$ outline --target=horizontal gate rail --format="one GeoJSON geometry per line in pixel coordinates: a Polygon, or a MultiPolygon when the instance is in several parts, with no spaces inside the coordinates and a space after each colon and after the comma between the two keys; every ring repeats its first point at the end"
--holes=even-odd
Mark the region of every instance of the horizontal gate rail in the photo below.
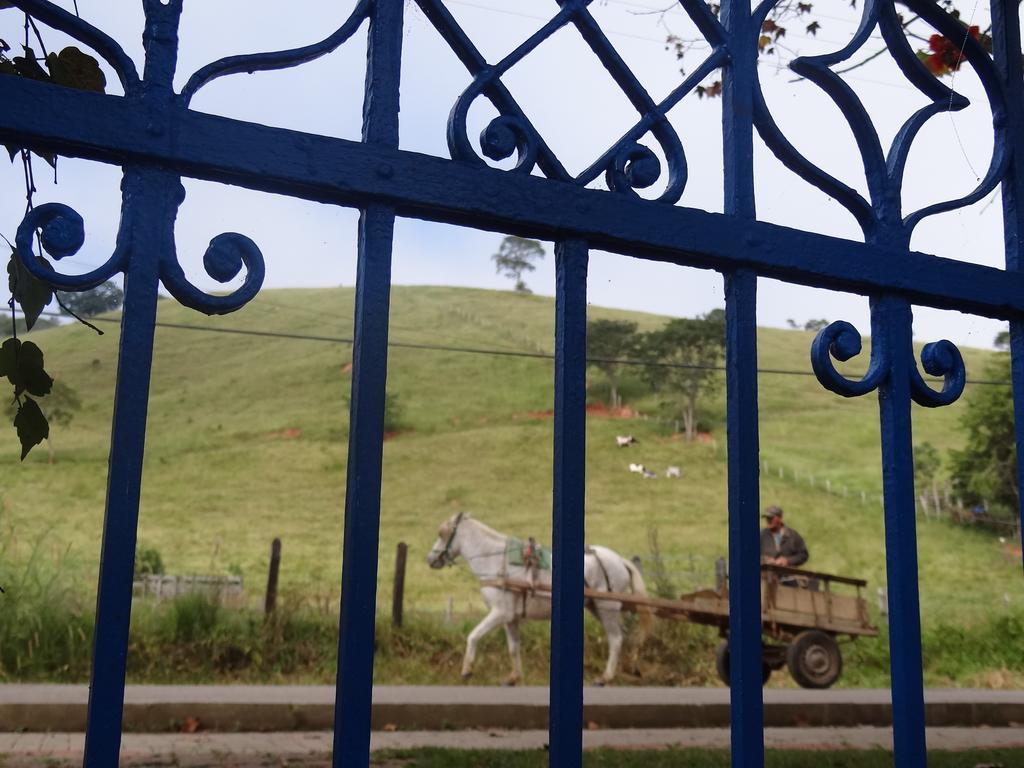
{"type": "Polygon", "coordinates": [[[256,296],[265,273],[258,245],[236,232],[214,237],[203,259],[207,274],[225,284],[246,268],[245,282],[229,295],[206,294],[187,280],[176,255],[174,221],[185,194],[183,176],[360,209],[354,343],[333,764],[368,764],[392,247],[396,217],[410,217],[556,241],[552,624],[550,750],[556,768],[577,768],[582,762],[583,545],[585,534],[586,275],[591,249],[721,272],[725,277],[732,761],[737,768],[759,768],[764,762],[758,526],[759,480],[756,295],[759,277],[869,296],[873,341],[867,373],[848,379],[834,366],[861,353],[861,334],[842,320],[820,331],[810,350],[810,365],[823,387],[848,398],[876,392],[879,399],[896,765],[917,768],[926,762],[912,452],[912,405],[943,407],[961,396],[966,376],[962,355],[948,340],[926,345],[920,355],[924,373],[944,379],[941,390],[931,390],[919,370],[912,335],[913,303],[1010,321],[1018,450],[1024,450],[1024,92],[1018,6],[1013,0],[992,4],[994,58],[936,1],[902,0],[901,5],[950,40],[962,36],[961,61],[976,72],[990,107],[995,144],[988,169],[970,193],[907,214],[902,207],[903,176],[914,139],[933,116],[966,108],[969,102],[928,71],[912,50],[894,0],[865,0],[858,29],[840,51],[794,59],[791,68],[831,98],[848,122],[864,167],[866,197],[806,159],[783,135],[765,101],[757,75],[757,39],[778,0],[723,0],[720,15],[702,0],[678,0],[711,51],[660,103],[649,95],[588,10],[594,0],[553,0],[550,19],[500,61],[487,61],[441,0],[415,1],[466,70],[470,84],[453,105],[448,124],[449,159],[400,150],[398,123],[404,0],[359,0],[345,23],[317,43],[292,50],[227,57],[192,74],[181,94],[173,91],[182,0],[141,0],[146,13],[144,77],[113,39],[47,0],[8,1],[95,50],[116,70],[126,96],[101,95],[0,75],[0,143],[123,166],[121,224],[113,253],[103,266],[83,275],[63,275],[33,256],[35,242],[57,259],[72,255],[85,241],[85,223],[71,208],[54,202],[31,209],[17,231],[18,255],[29,272],[61,290],[85,290],[123,272],[125,291],[100,573],[85,765],[106,768],[118,763],[134,558],[159,284],[185,305],[212,315],[234,311],[256,296]],[[568,173],[501,78],[559,30],[574,28],[638,114],[630,129],[578,176],[568,173]],[[206,115],[187,106],[199,88],[223,75],[297,66],[335,50],[366,26],[369,40],[361,142],[206,115]],[[756,220],[752,139],[755,131],[785,166],[848,210],[864,234],[864,242],[803,231],[756,220]],[[717,69],[722,71],[724,214],[678,206],[687,178],[685,147],[666,115],[717,69]],[[913,229],[924,218],[979,202],[1003,184],[1006,270],[909,250],[913,229]],[[877,30],[904,77],[927,99],[885,148],[863,103],[831,67],[849,60],[877,30]],[[478,97],[500,113],[481,134],[480,150],[494,161],[517,157],[513,172],[489,167],[468,138],[467,114],[478,97]],[[658,200],[643,200],[637,193],[660,179],[666,185],[658,200]],[[642,141],[649,135],[661,146],[666,167],[642,141]],[[604,173],[609,191],[586,188],[604,173]]]}
{"type": "Polygon", "coordinates": [[[590,247],[682,265],[726,271],[741,268],[793,283],[866,295],[880,290],[897,291],[913,303],[1000,319],[1024,318],[1024,274],[920,253],[801,231],[777,225],[644,200],[422,154],[249,123],[183,109],[175,116],[175,133],[155,136],[147,130],[148,118],[125,98],[60,89],[19,78],[2,78],[0,91],[5,107],[0,113],[0,139],[70,156],[113,163],[168,164],[187,176],[316,201],[357,207],[370,199],[394,206],[398,215],[548,239],[572,236],[587,240],[590,247]],[[62,119],[68,113],[82,116],[71,123],[62,119]]]}

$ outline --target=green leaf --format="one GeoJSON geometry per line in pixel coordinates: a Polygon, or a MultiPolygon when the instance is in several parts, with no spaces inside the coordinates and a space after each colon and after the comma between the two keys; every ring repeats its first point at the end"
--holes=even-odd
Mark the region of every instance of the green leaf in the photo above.
{"type": "MultiPolygon", "coordinates": [[[[22,343],[17,357],[19,377],[22,389],[35,396],[41,397],[50,393],[54,380],[44,371],[44,358],[42,350],[33,342],[27,341],[22,343]]],[[[20,391],[15,393],[21,395],[20,391]]]]}
{"type": "Polygon", "coordinates": [[[16,381],[18,374],[18,354],[21,344],[20,340],[13,338],[9,338],[4,341],[0,348],[0,377],[5,377],[9,380],[11,384],[16,386],[16,381]]]}
{"type": "Polygon", "coordinates": [[[22,446],[21,460],[24,460],[33,447],[39,444],[49,436],[49,425],[45,416],[39,406],[32,398],[26,397],[22,403],[14,420],[14,424],[22,446]]]}
{"type": "Polygon", "coordinates": [[[58,54],[51,53],[47,56],[46,63],[54,83],[70,88],[101,93],[105,91],[106,80],[97,60],[72,45],[61,50],[58,54]]]}
{"type": "Polygon", "coordinates": [[[0,376],[5,376],[15,389],[15,397],[19,397],[25,392],[40,397],[48,395],[53,387],[53,380],[44,370],[44,358],[42,350],[32,342],[23,342],[18,339],[11,338],[4,341],[0,348],[0,376]]]}
{"type": "MultiPolygon", "coordinates": [[[[53,297],[52,290],[49,285],[38,280],[23,266],[15,249],[12,253],[8,267],[9,289],[15,300],[20,305],[25,317],[27,329],[31,330],[45,307],[49,304],[53,297]]],[[[44,264],[45,260],[40,259],[44,264]]]]}

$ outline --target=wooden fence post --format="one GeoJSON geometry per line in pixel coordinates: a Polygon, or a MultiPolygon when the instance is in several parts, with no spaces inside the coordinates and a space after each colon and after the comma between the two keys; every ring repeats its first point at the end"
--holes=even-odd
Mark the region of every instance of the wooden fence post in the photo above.
{"type": "Polygon", "coordinates": [[[392,613],[392,623],[394,627],[401,627],[403,619],[404,586],[407,555],[407,545],[404,541],[397,544],[393,590],[392,613]]]}
{"type": "Polygon", "coordinates": [[[726,590],[727,586],[727,565],[726,560],[722,557],[718,557],[715,562],[715,568],[716,590],[719,594],[723,594],[726,590]]]}
{"type": "Polygon", "coordinates": [[[265,614],[268,616],[274,612],[276,606],[276,602],[281,554],[281,540],[275,537],[272,542],[270,563],[269,565],[267,586],[265,598],[265,614]]]}

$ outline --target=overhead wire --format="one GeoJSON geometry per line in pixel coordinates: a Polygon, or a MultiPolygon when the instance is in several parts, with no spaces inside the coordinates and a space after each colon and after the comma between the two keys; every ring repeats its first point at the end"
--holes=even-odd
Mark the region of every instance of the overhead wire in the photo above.
{"type": "MultiPolygon", "coordinates": [[[[294,333],[282,331],[243,329],[156,321],[155,326],[160,328],[256,337],[311,341],[325,343],[354,345],[354,338],[294,333]]],[[[505,350],[482,347],[474,347],[394,341],[389,339],[388,346],[394,348],[531,359],[554,360],[554,353],[521,350],[505,350]]],[[[722,365],[703,365],[620,358],[594,357],[588,356],[585,360],[589,363],[606,363],[640,367],[652,367],[689,370],[704,370],[722,372],[728,370],[722,365]]],[[[757,368],[759,374],[779,375],[814,376],[813,371],[772,368],[757,368]]],[[[1011,381],[968,379],[965,383],[998,386],[1011,386],[1011,381]]],[[[121,318],[110,318],[92,317],[89,322],[112,323],[121,324],[121,318]]],[[[64,314],[53,312],[43,312],[41,316],[66,318],[64,314]]],[[[860,376],[864,374],[849,373],[853,376],[860,376]]]]}

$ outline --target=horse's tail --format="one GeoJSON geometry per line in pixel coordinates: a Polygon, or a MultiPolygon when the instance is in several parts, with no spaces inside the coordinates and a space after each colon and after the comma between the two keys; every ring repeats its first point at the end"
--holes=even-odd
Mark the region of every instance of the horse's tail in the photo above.
{"type": "MultiPolygon", "coordinates": [[[[636,638],[635,649],[637,653],[646,640],[653,632],[656,615],[652,606],[646,605],[637,605],[636,610],[639,621],[639,631],[636,638]]],[[[633,593],[640,596],[647,596],[646,586],[639,568],[629,560],[623,557],[623,562],[629,572],[633,593]]]]}

